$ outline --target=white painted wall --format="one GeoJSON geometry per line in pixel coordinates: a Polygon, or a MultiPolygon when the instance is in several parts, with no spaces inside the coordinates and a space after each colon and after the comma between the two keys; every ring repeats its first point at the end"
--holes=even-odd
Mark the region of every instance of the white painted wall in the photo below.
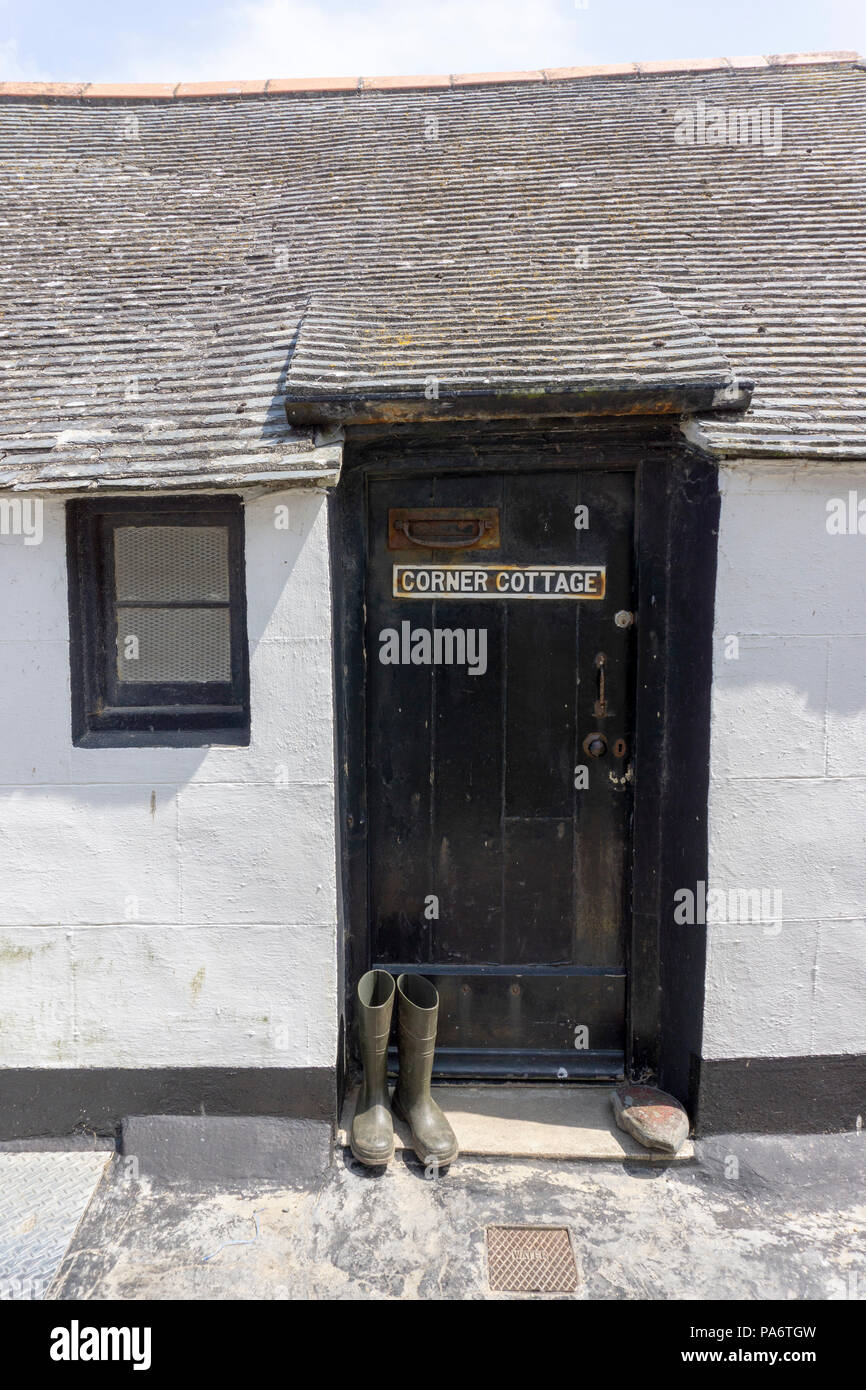
{"type": "Polygon", "coordinates": [[[830,535],[827,530],[827,501],[856,491],[866,510],[866,464],[857,468],[750,461],[721,468],[722,501],[715,623],[711,758],[709,888],[777,890],[782,900],[781,923],[709,922],[704,1049],[705,1057],[798,1056],[866,1052],[866,534],[830,535]],[[739,635],[739,658],[725,659],[725,637],[739,635]]]}
{"type": "MultiPolygon", "coordinates": [[[[48,1067],[197,1065],[332,1066],[335,1057],[338,1010],[331,629],[326,501],[319,493],[291,491],[247,500],[246,537],[253,737],[249,748],[101,750],[71,747],[64,511],[61,500],[45,499],[43,543],[26,547],[20,537],[0,534],[0,1066],[48,1067]],[[274,507],[288,504],[292,530],[274,528],[274,507]]],[[[704,1053],[707,1057],[808,1055],[866,1051],[866,535],[830,536],[826,529],[826,501],[854,489],[866,500],[866,470],[768,463],[723,467],[712,724],[709,887],[782,892],[782,924],[722,922],[709,925],[704,1053]],[[726,635],[739,636],[739,659],[725,659],[726,635]]]]}
{"type": "Polygon", "coordinates": [[[251,677],[251,742],[249,748],[77,749],[71,743],[64,505],[60,499],[45,499],[43,543],[27,547],[20,536],[0,535],[0,863],[0,1066],[52,1067],[197,1065],[332,1066],[336,1056],[336,879],[330,593],[326,501],[321,493],[294,491],[246,499],[246,558],[251,677]],[[289,530],[275,529],[275,506],[289,506],[289,530]]]}

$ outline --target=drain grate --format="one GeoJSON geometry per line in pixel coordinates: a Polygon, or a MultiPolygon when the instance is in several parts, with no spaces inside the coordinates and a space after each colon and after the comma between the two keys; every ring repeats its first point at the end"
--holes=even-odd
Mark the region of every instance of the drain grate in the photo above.
{"type": "Polygon", "coordinates": [[[489,1227],[487,1231],[488,1277],[491,1291],[557,1293],[574,1292],[578,1286],[578,1273],[567,1228],[539,1227],[489,1227]]]}

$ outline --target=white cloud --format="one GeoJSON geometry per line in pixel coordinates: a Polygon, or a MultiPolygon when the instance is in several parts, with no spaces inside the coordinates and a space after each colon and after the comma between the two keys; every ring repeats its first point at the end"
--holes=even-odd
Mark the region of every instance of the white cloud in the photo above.
{"type": "Polygon", "coordinates": [[[0,40],[0,81],[42,81],[47,80],[43,71],[33,62],[20,55],[18,43],[15,39],[0,40]]]}
{"type": "Polygon", "coordinates": [[[307,76],[416,74],[523,69],[593,61],[580,47],[580,12],[565,0],[435,0],[414,6],[402,0],[374,0],[362,10],[289,0],[260,0],[212,10],[205,30],[187,34],[187,39],[159,49],[142,49],[105,77],[158,81],[307,76]]]}

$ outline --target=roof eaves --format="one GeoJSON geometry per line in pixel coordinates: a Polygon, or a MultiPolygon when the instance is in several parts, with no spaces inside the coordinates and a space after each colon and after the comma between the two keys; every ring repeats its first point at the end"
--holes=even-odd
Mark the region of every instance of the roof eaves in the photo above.
{"type": "Polygon", "coordinates": [[[334,427],[309,433],[302,445],[275,458],[262,454],[191,459],[187,465],[175,460],[169,465],[149,463],[137,452],[127,460],[103,460],[96,454],[56,461],[50,452],[35,460],[17,459],[11,452],[0,453],[0,490],[13,492],[30,491],[70,493],[97,491],[127,492],[133,490],[149,492],[167,490],[211,491],[258,484],[283,487],[334,487],[338,482],[342,465],[344,435],[342,430],[334,427]]]}
{"type": "Polygon", "coordinates": [[[79,495],[92,492],[119,494],[179,491],[201,493],[251,487],[263,487],[283,491],[290,488],[311,489],[332,489],[340,482],[341,458],[328,467],[285,470],[240,470],[218,474],[208,472],[156,475],[144,471],[123,476],[91,477],[85,474],[60,480],[46,478],[41,474],[23,475],[11,482],[0,484],[7,491],[79,495]]]}

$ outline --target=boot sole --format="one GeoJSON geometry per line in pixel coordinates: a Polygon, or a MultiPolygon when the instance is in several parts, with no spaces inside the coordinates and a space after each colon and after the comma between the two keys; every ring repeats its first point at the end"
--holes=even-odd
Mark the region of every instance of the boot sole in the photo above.
{"type": "Polygon", "coordinates": [[[354,1144],[350,1142],[350,1149],[354,1158],[365,1166],[374,1167],[385,1167],[391,1162],[394,1156],[394,1149],[392,1145],[390,1153],[384,1157],[379,1156],[373,1157],[366,1156],[356,1148],[354,1144]]]}
{"type": "Polygon", "coordinates": [[[425,1166],[434,1161],[438,1167],[446,1167],[459,1156],[459,1149],[456,1145],[454,1149],[447,1157],[429,1155],[422,1149],[416,1146],[410,1122],[398,1100],[395,1093],[392,1097],[391,1104],[393,1113],[408,1125],[413,1139],[413,1151],[420,1162],[425,1166]]]}

